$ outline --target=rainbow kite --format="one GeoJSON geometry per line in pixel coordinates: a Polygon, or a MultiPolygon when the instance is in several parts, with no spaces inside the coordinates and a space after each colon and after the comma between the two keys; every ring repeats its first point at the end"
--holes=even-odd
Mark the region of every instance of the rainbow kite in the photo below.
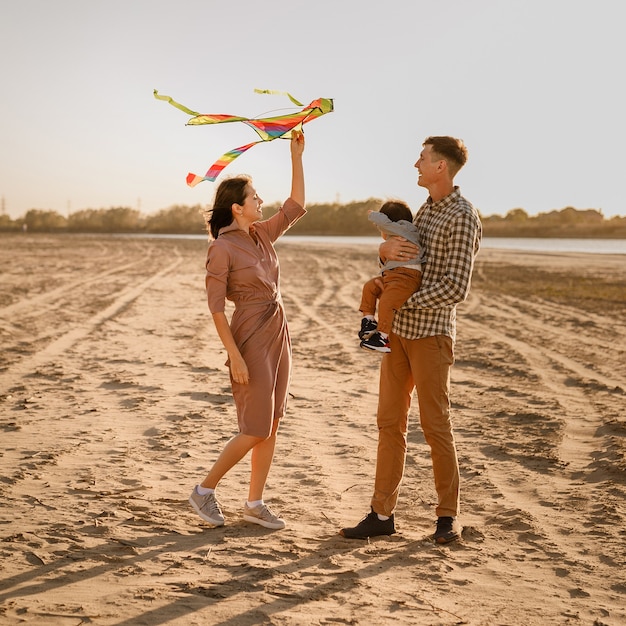
{"type": "MultiPolygon", "coordinates": [[[[223,114],[200,114],[174,101],[171,97],[159,95],[155,88],[153,96],[157,99],[167,101],[173,106],[192,116],[186,125],[198,125],[234,122],[241,122],[253,128],[262,139],[231,150],[220,157],[209,169],[203,177],[189,172],[186,179],[188,185],[192,187],[205,180],[215,181],[224,168],[239,156],[258,143],[269,141],[279,138],[290,139],[292,130],[301,131],[304,124],[325,114],[333,111],[333,100],[321,98],[315,100],[305,107],[295,113],[266,118],[248,118],[223,114]]],[[[255,89],[255,93],[283,95],[287,95],[296,106],[303,107],[290,93],[255,89]]]]}

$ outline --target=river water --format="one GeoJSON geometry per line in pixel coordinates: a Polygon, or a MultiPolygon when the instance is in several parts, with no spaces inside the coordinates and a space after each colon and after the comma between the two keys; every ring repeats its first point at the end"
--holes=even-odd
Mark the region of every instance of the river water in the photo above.
{"type": "MultiPolygon", "coordinates": [[[[482,247],[485,248],[540,252],[567,252],[605,254],[626,254],[626,239],[590,239],[546,238],[507,238],[485,237],[482,242],[482,247]]],[[[363,244],[378,245],[381,241],[381,237],[324,236],[294,235],[286,234],[279,242],[284,243],[310,243],[327,244],[336,246],[340,245],[363,244]]],[[[125,234],[116,236],[152,238],[207,239],[207,235],[157,234],[125,234]]]]}
{"type": "MultiPolygon", "coordinates": [[[[482,247],[486,248],[542,252],[574,252],[604,254],[626,254],[626,239],[577,239],[543,238],[503,238],[485,237],[482,242],[482,247]]],[[[287,235],[280,240],[285,243],[289,242],[296,243],[327,243],[335,245],[360,244],[378,244],[382,240],[377,237],[310,236],[293,236],[287,235]]]]}

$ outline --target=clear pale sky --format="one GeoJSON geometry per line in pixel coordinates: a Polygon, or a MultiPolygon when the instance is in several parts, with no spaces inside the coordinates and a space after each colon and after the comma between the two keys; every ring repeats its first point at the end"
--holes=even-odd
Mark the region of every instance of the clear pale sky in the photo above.
{"type": "MultiPolygon", "coordinates": [[[[192,189],[184,184],[187,171],[202,174],[225,151],[257,139],[255,132],[241,124],[187,128],[187,114],[153,98],[153,88],[200,112],[253,116],[291,106],[287,98],[254,94],[254,88],[285,90],[306,104],[318,97],[334,98],[336,111],[306,125],[305,170],[309,203],[400,198],[416,209],[428,194],[417,186],[414,165],[425,136],[448,133],[465,139],[471,157],[456,179],[462,192],[484,215],[503,214],[522,207],[531,215],[567,207],[600,209],[605,216],[626,215],[623,176],[626,165],[625,43],[622,2],[615,0],[450,0],[443,2],[415,0],[318,0],[314,2],[263,0],[188,0],[181,2],[154,0],[0,0],[0,194],[5,211],[15,219],[31,208],[56,210],[64,215],[85,208],[133,207],[146,214],[175,205],[211,204],[217,183],[204,182],[192,189]]],[[[265,203],[284,200],[289,190],[289,142],[279,140],[254,147],[226,169],[224,174],[249,173],[265,203]]]]}

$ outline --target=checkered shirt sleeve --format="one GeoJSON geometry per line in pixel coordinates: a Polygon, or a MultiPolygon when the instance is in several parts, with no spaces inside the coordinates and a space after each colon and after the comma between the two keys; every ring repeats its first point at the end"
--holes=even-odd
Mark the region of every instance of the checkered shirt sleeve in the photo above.
{"type": "Polygon", "coordinates": [[[409,298],[405,304],[395,315],[393,331],[404,338],[413,339],[437,335],[446,335],[456,340],[456,305],[466,299],[469,293],[474,260],[479,249],[482,237],[482,228],[478,214],[471,204],[461,196],[459,188],[455,187],[453,192],[438,202],[427,201],[419,210],[414,221],[419,231],[420,238],[426,254],[426,262],[420,289],[409,298]]]}

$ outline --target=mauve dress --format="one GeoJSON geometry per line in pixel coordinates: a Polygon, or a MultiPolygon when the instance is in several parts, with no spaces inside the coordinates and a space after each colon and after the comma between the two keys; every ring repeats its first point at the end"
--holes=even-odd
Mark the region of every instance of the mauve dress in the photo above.
{"type": "Polygon", "coordinates": [[[291,371],[291,341],[279,286],[280,272],[278,259],[273,244],[291,225],[307,212],[290,197],[275,215],[250,227],[257,240],[233,224],[221,229],[217,238],[209,244],[206,266],[206,286],[209,310],[213,313],[224,312],[226,298],[234,303],[235,307],[230,323],[232,334],[249,370],[249,384],[236,383],[231,377],[232,390],[237,409],[239,432],[249,435],[266,438],[271,434],[273,421],[282,418],[285,412],[291,371]]]}

